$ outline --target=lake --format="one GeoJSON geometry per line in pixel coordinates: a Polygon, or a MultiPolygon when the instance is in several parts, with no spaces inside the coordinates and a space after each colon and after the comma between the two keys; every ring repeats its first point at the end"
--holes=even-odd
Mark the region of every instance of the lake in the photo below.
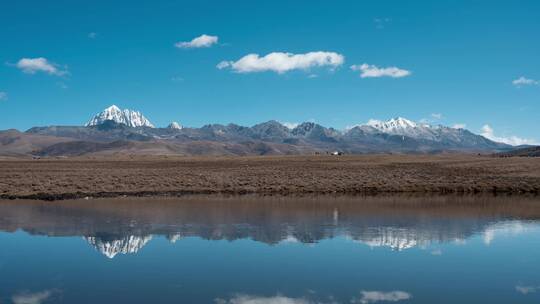
{"type": "Polygon", "coordinates": [[[219,198],[197,196],[171,199],[129,198],[49,202],[17,200],[0,202],[0,303],[30,304],[41,303],[182,303],[253,304],[372,303],[540,303],[540,199],[534,197],[466,196],[338,198],[327,197],[305,198],[225,197],[219,198]]]}

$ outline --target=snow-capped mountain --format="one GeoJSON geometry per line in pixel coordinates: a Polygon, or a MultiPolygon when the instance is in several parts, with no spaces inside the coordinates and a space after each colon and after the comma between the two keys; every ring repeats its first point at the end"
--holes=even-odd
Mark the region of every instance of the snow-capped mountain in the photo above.
{"type": "Polygon", "coordinates": [[[183,235],[180,233],[171,233],[173,234],[169,234],[165,237],[169,240],[170,243],[175,243],[179,240],[183,238],[183,235]]]}
{"type": "Polygon", "coordinates": [[[358,241],[371,247],[388,247],[396,251],[400,251],[412,248],[421,245],[425,245],[429,243],[430,238],[423,239],[421,234],[420,236],[416,230],[409,231],[405,229],[401,229],[392,227],[381,227],[375,231],[371,231],[364,236],[361,236],[358,241]]]}
{"type": "Polygon", "coordinates": [[[404,130],[408,130],[413,129],[418,127],[418,124],[410,120],[400,117],[396,117],[398,118],[393,118],[387,121],[371,120],[366,124],[382,132],[387,133],[395,133],[400,132],[404,130]]]}
{"type": "Polygon", "coordinates": [[[393,118],[387,121],[371,120],[363,126],[370,127],[382,133],[394,135],[399,135],[406,136],[417,139],[421,139],[436,140],[438,131],[438,129],[443,128],[442,126],[437,126],[435,127],[428,124],[420,123],[415,122],[401,117],[396,117],[398,118],[393,118]]]}
{"type": "Polygon", "coordinates": [[[26,153],[31,153],[42,156],[67,156],[100,153],[124,152],[128,150],[132,152],[176,154],[187,155],[223,155],[227,154],[244,155],[299,154],[324,153],[330,151],[341,151],[346,154],[375,153],[428,153],[457,152],[483,153],[503,152],[513,148],[508,145],[496,142],[462,128],[454,128],[441,125],[433,126],[399,117],[384,121],[371,120],[367,123],[342,130],[326,127],[313,122],[304,122],[291,129],[275,120],[260,123],[250,127],[233,124],[209,124],[199,128],[183,127],[174,121],[165,128],[156,128],[139,112],[128,110],[122,110],[115,106],[111,106],[88,122],[87,127],[77,126],[58,126],[36,127],[26,130],[25,135],[31,136],[42,135],[60,137],[59,142],[37,149],[28,149],[26,153]],[[75,139],[78,143],[62,142],[67,139],[75,139]]]}
{"type": "Polygon", "coordinates": [[[183,128],[182,125],[181,125],[177,122],[174,121],[170,123],[167,127],[168,129],[172,129],[181,130],[183,128]]]}
{"type": "Polygon", "coordinates": [[[449,127],[441,125],[436,125],[436,126],[425,123],[418,123],[398,116],[387,121],[371,120],[368,123],[361,125],[355,127],[369,134],[374,134],[378,133],[383,134],[403,136],[405,138],[411,138],[420,141],[429,141],[446,144],[456,144],[461,145],[463,142],[470,146],[480,145],[489,142],[489,140],[463,129],[449,127]]]}
{"type": "Polygon", "coordinates": [[[113,121],[117,123],[126,125],[130,127],[142,127],[142,126],[154,128],[154,125],[138,111],[127,109],[123,110],[116,106],[117,105],[112,105],[101,112],[95,115],[85,126],[93,126],[102,124],[106,121],[113,121]]]}
{"type": "Polygon", "coordinates": [[[101,253],[111,259],[115,257],[119,253],[123,254],[127,254],[136,253],[149,242],[152,238],[152,236],[146,236],[142,237],[138,236],[127,236],[121,239],[109,240],[104,240],[98,237],[84,237],[85,240],[94,247],[101,253]]]}

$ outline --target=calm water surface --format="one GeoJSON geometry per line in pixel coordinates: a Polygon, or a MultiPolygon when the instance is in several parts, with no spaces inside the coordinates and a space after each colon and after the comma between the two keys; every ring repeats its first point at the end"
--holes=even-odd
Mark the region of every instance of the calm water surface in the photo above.
{"type": "Polygon", "coordinates": [[[428,198],[270,199],[248,198],[123,199],[52,202],[0,201],[0,303],[214,303],[248,304],[375,303],[540,303],[540,199],[495,197],[467,198],[438,197],[428,198]]]}

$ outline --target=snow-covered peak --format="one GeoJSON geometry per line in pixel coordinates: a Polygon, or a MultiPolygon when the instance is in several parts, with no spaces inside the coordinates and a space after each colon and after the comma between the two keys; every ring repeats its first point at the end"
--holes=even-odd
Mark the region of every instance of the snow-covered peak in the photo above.
{"type": "Polygon", "coordinates": [[[366,234],[353,239],[356,241],[367,245],[371,247],[388,247],[395,251],[401,251],[423,245],[426,245],[433,242],[434,238],[428,236],[418,232],[419,231],[393,227],[382,227],[370,231],[366,234]]]}
{"type": "Polygon", "coordinates": [[[120,108],[117,106],[113,104],[113,105],[110,106],[103,111],[114,112],[121,112],[120,108]]]}
{"type": "Polygon", "coordinates": [[[170,234],[165,237],[169,240],[170,243],[175,243],[179,240],[183,238],[183,235],[180,233],[173,233],[175,234],[170,234]]]}
{"type": "Polygon", "coordinates": [[[108,120],[114,121],[117,123],[124,124],[131,127],[139,127],[144,126],[153,128],[154,126],[143,114],[138,111],[127,109],[122,110],[114,104],[110,106],[101,112],[95,115],[85,126],[90,126],[99,125],[103,123],[108,120]]]}
{"type": "Polygon", "coordinates": [[[389,120],[388,121],[370,120],[365,126],[372,128],[380,132],[388,134],[405,136],[418,139],[422,139],[437,140],[437,136],[438,128],[435,128],[428,124],[424,123],[418,123],[401,117],[397,117],[389,120]]]}
{"type": "Polygon", "coordinates": [[[85,240],[94,247],[101,253],[107,257],[113,259],[118,253],[125,254],[129,254],[136,253],[146,245],[152,238],[152,236],[127,236],[123,238],[115,240],[103,240],[98,237],[84,237],[85,240]]]}
{"type": "Polygon", "coordinates": [[[403,130],[413,128],[417,128],[418,124],[410,120],[400,117],[396,117],[398,118],[393,118],[387,121],[381,121],[372,119],[368,121],[367,125],[379,130],[383,132],[387,132],[389,133],[393,132],[397,130],[403,130]]]}
{"type": "Polygon", "coordinates": [[[174,121],[170,123],[167,127],[167,128],[171,129],[175,129],[179,130],[183,128],[182,125],[181,125],[177,122],[174,121]]]}

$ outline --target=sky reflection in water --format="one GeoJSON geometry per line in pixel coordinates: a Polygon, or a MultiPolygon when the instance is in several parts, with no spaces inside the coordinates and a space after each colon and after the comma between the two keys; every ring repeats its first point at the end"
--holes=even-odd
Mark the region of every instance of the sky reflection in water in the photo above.
{"type": "Polygon", "coordinates": [[[255,199],[247,197],[215,199],[194,198],[161,200],[135,199],[99,200],[46,203],[42,202],[0,201],[0,303],[243,303],[461,303],[485,301],[492,303],[538,303],[540,298],[540,201],[535,198],[463,198],[441,197],[429,198],[255,199]]]}

